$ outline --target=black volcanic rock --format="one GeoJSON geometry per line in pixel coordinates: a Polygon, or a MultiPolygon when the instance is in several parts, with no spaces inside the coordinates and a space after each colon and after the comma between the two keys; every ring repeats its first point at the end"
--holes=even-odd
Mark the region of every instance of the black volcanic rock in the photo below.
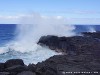
{"type": "Polygon", "coordinates": [[[27,67],[28,70],[34,72],[36,71],[36,65],[34,64],[29,64],[27,67]]]}
{"type": "Polygon", "coordinates": [[[98,32],[84,32],[82,33],[84,36],[96,38],[100,39],[100,31],[96,31],[98,32]]]}
{"type": "MultiPolygon", "coordinates": [[[[62,52],[67,53],[67,49],[72,48],[69,46],[74,46],[70,44],[72,43],[69,43],[69,41],[65,38],[67,37],[62,37],[60,38],[56,36],[48,35],[49,36],[45,36],[41,37],[38,43],[39,44],[42,46],[44,45],[49,47],[50,49],[55,50],[58,52],[62,52]],[[67,41],[68,43],[66,43],[67,41]]],[[[72,47],[73,49],[75,48],[73,47],[72,47]]]]}
{"type": "Polygon", "coordinates": [[[94,55],[86,54],[85,55],[81,54],[79,55],[72,55],[74,56],[70,55],[57,55],[53,56],[46,60],[40,63],[35,64],[37,65],[31,64],[27,66],[23,66],[19,65],[20,66],[16,65],[15,67],[15,65],[11,67],[5,68],[6,69],[1,72],[0,71],[0,75],[99,75],[100,71],[100,58],[94,57],[98,55],[94,55]],[[74,72],[99,72],[95,74],[94,73],[88,74],[84,74],[80,73],[78,74],[74,74],[74,72]],[[72,72],[72,74],[65,74],[65,72],[72,72]]]}
{"type": "Polygon", "coordinates": [[[58,47],[59,40],[57,36],[53,36],[47,35],[49,36],[45,36],[41,37],[38,43],[38,44],[43,45],[44,45],[48,46],[48,44],[51,49],[55,49],[56,47],[57,45],[58,47]],[[49,39],[49,40],[48,41],[48,39],[49,39]]]}
{"type": "MultiPolygon", "coordinates": [[[[52,71],[57,75],[64,75],[65,72],[97,72],[99,73],[100,71],[100,53],[99,55],[100,51],[100,40],[96,37],[90,36],[92,37],[88,36],[84,35],[85,36],[81,36],[65,37],[60,37],[49,35],[47,36],[45,36],[41,37],[38,43],[39,45],[44,46],[48,46],[49,48],[58,52],[61,52],[65,54],[66,55],[56,55],[52,57],[41,63],[39,63],[35,66],[37,66],[37,71],[38,69],[37,73],[43,74],[48,70],[52,71]],[[41,72],[42,71],[44,72],[41,72]]],[[[85,75],[80,73],[78,74],[72,74],[75,75],[85,75]]],[[[95,74],[91,74],[91,75],[95,75],[95,74]]],[[[95,34],[98,35],[99,37],[99,34],[95,34]]],[[[98,74],[96,74],[96,75],[100,75],[98,74]]],[[[71,73],[70,75],[72,75],[71,73]]]]}
{"type": "MultiPolygon", "coordinates": [[[[53,74],[50,75],[68,75],[66,74],[62,74],[65,72],[71,72],[74,74],[68,74],[69,75],[78,75],[79,74],[76,74],[73,73],[76,72],[100,72],[100,62],[98,62],[95,60],[99,58],[96,58],[92,56],[92,57],[89,55],[80,55],[76,56],[64,55],[56,55],[52,57],[51,57],[45,61],[41,63],[39,63],[35,66],[37,66],[37,71],[36,69],[37,74],[42,75],[46,75],[44,74],[48,71],[53,74]]],[[[83,75],[84,74],[78,73],[80,74],[79,75],[83,75]]],[[[95,74],[91,74],[91,75],[95,75],[95,74]]],[[[96,75],[100,75],[98,74],[96,74],[96,75]]],[[[47,75],[49,75],[48,73],[47,75]]]]}
{"type": "Polygon", "coordinates": [[[30,64],[27,66],[25,65],[22,59],[11,59],[9,60],[8,60],[4,63],[0,63],[0,75],[36,75],[35,72],[36,69],[34,64],[30,64]]]}
{"type": "Polygon", "coordinates": [[[75,55],[82,53],[94,53],[96,50],[96,52],[100,52],[100,41],[97,39],[90,37],[80,36],[66,37],[60,37],[49,35],[47,36],[45,36],[41,37],[38,43],[39,45],[44,46],[44,45],[49,47],[49,48],[58,52],[61,52],[65,54],[66,52],[66,54],[75,55]]]}
{"type": "Polygon", "coordinates": [[[36,75],[36,74],[30,71],[23,71],[23,72],[16,74],[19,75],[36,75]]]}
{"type": "Polygon", "coordinates": [[[5,68],[5,64],[4,63],[0,63],[0,72],[2,72],[5,68]]]}
{"type": "Polygon", "coordinates": [[[41,62],[43,63],[38,63],[36,66],[36,74],[39,75],[57,75],[56,66],[55,64],[47,63],[41,62]]]}
{"type": "Polygon", "coordinates": [[[10,73],[8,72],[0,72],[0,75],[10,75],[10,73]]]}
{"type": "Polygon", "coordinates": [[[17,65],[15,66],[13,66],[5,69],[6,72],[16,72],[19,73],[17,72],[27,71],[27,68],[25,66],[17,65]]]}
{"type": "Polygon", "coordinates": [[[11,59],[5,62],[5,66],[6,68],[18,65],[20,65],[24,66],[24,63],[22,59],[11,59]]]}

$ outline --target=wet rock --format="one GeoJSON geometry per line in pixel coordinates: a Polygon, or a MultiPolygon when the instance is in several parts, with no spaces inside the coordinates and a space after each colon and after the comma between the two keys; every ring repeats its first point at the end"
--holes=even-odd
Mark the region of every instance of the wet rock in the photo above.
{"type": "Polygon", "coordinates": [[[5,62],[5,66],[6,68],[18,65],[20,65],[24,66],[24,63],[22,59],[11,59],[5,62]]]}

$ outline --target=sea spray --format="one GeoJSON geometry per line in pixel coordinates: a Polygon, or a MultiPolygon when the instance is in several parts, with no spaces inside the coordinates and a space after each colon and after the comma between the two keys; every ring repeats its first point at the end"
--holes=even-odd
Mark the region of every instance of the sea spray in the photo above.
{"type": "Polygon", "coordinates": [[[15,46],[18,46],[15,48],[22,48],[20,49],[16,49],[22,52],[27,52],[32,50],[33,52],[34,50],[34,45],[37,49],[36,45],[37,46],[36,44],[41,36],[47,35],[51,35],[64,36],[71,36],[75,35],[75,32],[72,31],[76,28],[72,25],[67,25],[67,20],[65,18],[58,16],[49,17],[45,16],[42,16],[38,14],[31,14],[33,15],[29,15],[21,17],[21,23],[17,25],[17,27],[16,31],[17,35],[15,39],[16,41],[15,46]]]}
{"type": "Polygon", "coordinates": [[[88,32],[96,32],[96,31],[94,27],[95,26],[90,26],[89,24],[88,28],[88,32]]]}
{"type": "MultiPolygon", "coordinates": [[[[4,61],[8,59],[15,58],[20,58],[22,59],[27,63],[33,62],[34,63],[40,62],[54,55],[59,54],[47,48],[40,47],[37,43],[40,37],[46,35],[50,35],[65,36],[74,36],[75,34],[76,33],[72,31],[76,28],[75,27],[71,25],[67,25],[67,20],[64,18],[60,16],[54,16],[50,17],[46,16],[42,16],[38,14],[31,14],[33,15],[22,16],[20,19],[20,24],[17,25],[16,31],[16,35],[15,39],[5,46],[7,47],[6,49],[8,52],[8,54],[5,54],[9,57],[3,59],[4,61]]],[[[5,57],[3,54],[2,57],[5,57]]]]}
{"type": "Polygon", "coordinates": [[[21,17],[21,22],[18,26],[17,24],[17,30],[16,31],[18,32],[18,36],[16,37],[19,41],[21,39],[22,40],[26,39],[29,40],[33,40],[31,41],[36,43],[39,39],[41,36],[47,35],[51,35],[64,36],[71,36],[75,35],[75,32],[72,31],[75,29],[75,26],[71,25],[67,25],[67,20],[64,18],[59,16],[55,16],[51,17],[43,16],[36,14],[31,14],[33,15],[29,15],[27,16],[21,17]],[[24,35],[24,39],[23,37],[24,35]]]}

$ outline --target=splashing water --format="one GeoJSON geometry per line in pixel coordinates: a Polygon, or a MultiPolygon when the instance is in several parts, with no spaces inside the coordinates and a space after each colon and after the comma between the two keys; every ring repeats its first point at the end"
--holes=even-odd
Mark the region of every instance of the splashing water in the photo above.
{"type": "Polygon", "coordinates": [[[89,32],[96,32],[95,28],[93,26],[89,26],[88,28],[89,32]]]}
{"type": "Polygon", "coordinates": [[[65,36],[71,36],[75,35],[75,32],[72,31],[76,28],[74,26],[70,25],[66,25],[66,19],[65,19],[61,17],[56,16],[52,17],[42,16],[38,14],[31,14],[33,15],[24,16],[20,18],[21,22],[21,23],[17,25],[16,34],[16,35],[15,39],[8,44],[3,48],[2,46],[2,49],[0,52],[3,53],[3,51],[5,52],[4,53],[2,56],[0,56],[1,58],[2,57],[1,61],[6,61],[7,59],[16,58],[20,58],[24,60],[26,64],[31,63],[29,62],[34,63],[40,62],[54,55],[59,54],[47,48],[40,47],[37,43],[40,37],[46,35],[50,35],[65,36]],[[6,49],[4,50],[3,49],[6,49]]]}

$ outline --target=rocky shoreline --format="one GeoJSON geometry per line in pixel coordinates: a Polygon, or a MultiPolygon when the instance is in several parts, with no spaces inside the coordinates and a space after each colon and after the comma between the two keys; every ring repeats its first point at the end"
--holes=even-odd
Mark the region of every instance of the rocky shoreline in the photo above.
{"type": "Polygon", "coordinates": [[[81,36],[65,37],[60,37],[51,35],[43,36],[40,39],[38,43],[38,44],[42,46],[46,46],[53,50],[57,52],[61,52],[64,54],[62,55],[56,55],[42,62],[36,63],[38,64],[33,64],[25,65],[22,59],[12,59],[8,60],[4,63],[0,63],[0,75],[100,75],[100,32],[96,32],[92,33],[85,32],[81,34],[83,35],[81,36]]]}

